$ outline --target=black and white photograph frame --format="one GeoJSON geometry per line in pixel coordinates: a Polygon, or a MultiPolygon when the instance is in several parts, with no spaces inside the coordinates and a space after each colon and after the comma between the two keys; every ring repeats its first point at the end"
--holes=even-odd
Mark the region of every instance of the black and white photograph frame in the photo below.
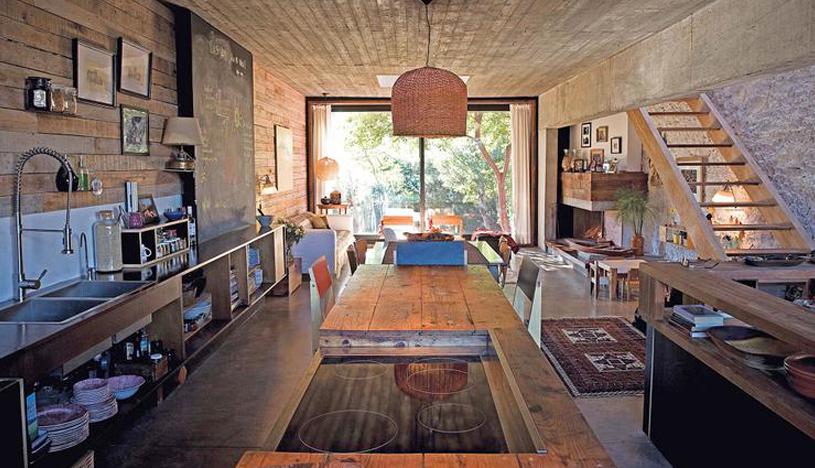
{"type": "Polygon", "coordinates": [[[610,153],[613,154],[622,154],[622,138],[623,137],[620,136],[616,137],[612,137],[610,141],[610,153]]]}
{"type": "Polygon", "coordinates": [[[116,100],[116,87],[115,54],[102,48],[78,39],[73,40],[73,66],[74,86],[77,90],[77,98],[82,101],[110,106],[115,106],[116,100]]]}
{"type": "Polygon", "coordinates": [[[149,155],[149,112],[145,109],[130,106],[120,105],[121,153],[127,155],[149,155]]]}
{"type": "Polygon", "coordinates": [[[151,51],[124,39],[121,36],[118,40],[117,55],[117,77],[118,91],[147,99],[151,98],[152,73],[152,53],[151,51]]]}
{"type": "Polygon", "coordinates": [[[587,148],[591,147],[592,128],[592,124],[589,122],[581,124],[581,133],[580,138],[581,144],[581,148],[587,148]]]}

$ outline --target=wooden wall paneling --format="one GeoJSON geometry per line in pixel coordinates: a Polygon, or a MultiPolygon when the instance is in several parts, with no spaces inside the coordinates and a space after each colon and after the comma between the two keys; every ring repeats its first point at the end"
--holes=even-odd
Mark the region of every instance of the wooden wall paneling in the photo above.
{"type": "MultiPolygon", "coordinates": [[[[0,216],[10,216],[14,168],[17,155],[35,146],[48,146],[70,156],[75,165],[79,155],[84,156],[88,168],[103,181],[106,190],[100,198],[86,193],[77,193],[72,201],[72,206],[81,207],[122,202],[125,180],[138,180],[142,193],[152,193],[155,197],[180,194],[183,187],[177,176],[161,171],[172,149],[160,144],[165,117],[177,115],[176,58],[173,14],[167,6],[156,0],[125,1],[121,0],[4,0],[0,5],[0,61],[0,192],[0,216]],[[62,85],[73,85],[73,53],[71,41],[76,38],[99,45],[111,51],[116,51],[116,40],[121,36],[153,51],[151,100],[121,94],[117,96],[117,103],[146,108],[150,111],[150,156],[125,156],[120,154],[119,108],[79,102],[76,116],[29,112],[24,110],[24,84],[27,76],[45,76],[62,85]]],[[[24,214],[63,209],[66,195],[56,192],[53,181],[58,165],[48,158],[34,158],[26,167],[23,202],[24,214]]]]}

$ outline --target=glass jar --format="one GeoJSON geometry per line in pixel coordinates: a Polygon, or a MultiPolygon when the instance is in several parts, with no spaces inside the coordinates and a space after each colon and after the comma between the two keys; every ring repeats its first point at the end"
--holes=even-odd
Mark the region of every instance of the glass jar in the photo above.
{"type": "Polygon", "coordinates": [[[112,210],[103,210],[98,213],[99,219],[93,224],[94,248],[94,254],[96,271],[104,273],[120,271],[123,267],[121,247],[121,228],[118,222],[115,218],[112,210]]]}
{"type": "Polygon", "coordinates": [[[26,90],[25,107],[28,110],[34,110],[45,111],[49,110],[49,106],[51,98],[51,81],[49,78],[39,77],[27,77],[25,85],[26,90]]]}

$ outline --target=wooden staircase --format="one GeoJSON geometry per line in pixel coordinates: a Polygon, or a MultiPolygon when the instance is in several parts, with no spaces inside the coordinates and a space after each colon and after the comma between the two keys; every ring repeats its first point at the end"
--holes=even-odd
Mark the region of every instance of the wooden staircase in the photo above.
{"type": "Polygon", "coordinates": [[[629,120],[636,130],[658,175],[663,182],[668,196],[679,215],[700,257],[722,260],[735,256],[789,253],[809,253],[815,249],[815,243],[791,213],[766,176],[706,95],[702,94],[698,97],[658,105],[659,109],[642,108],[628,111],[629,120]],[[724,249],[718,233],[769,232],[777,245],[770,248],[724,249]],[[738,224],[712,222],[706,217],[719,209],[728,210],[739,209],[756,210],[762,221],[738,224]],[[705,187],[741,187],[750,199],[731,202],[714,202],[705,197],[705,187]],[[729,176],[723,180],[707,180],[688,182],[682,174],[682,168],[697,167],[705,171],[709,168],[718,172],[726,171],[729,176]],[[695,192],[702,190],[699,201],[695,192]],[[682,141],[677,141],[677,136],[683,136],[682,141]]]}

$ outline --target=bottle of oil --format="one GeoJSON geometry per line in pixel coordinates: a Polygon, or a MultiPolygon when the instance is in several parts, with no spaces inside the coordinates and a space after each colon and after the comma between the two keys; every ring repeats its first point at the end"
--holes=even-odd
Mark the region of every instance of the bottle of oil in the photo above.
{"type": "Polygon", "coordinates": [[[86,191],[90,190],[90,174],[85,166],[84,157],[85,156],[79,155],[79,169],[77,175],[79,180],[78,187],[78,191],[86,191]]]}

